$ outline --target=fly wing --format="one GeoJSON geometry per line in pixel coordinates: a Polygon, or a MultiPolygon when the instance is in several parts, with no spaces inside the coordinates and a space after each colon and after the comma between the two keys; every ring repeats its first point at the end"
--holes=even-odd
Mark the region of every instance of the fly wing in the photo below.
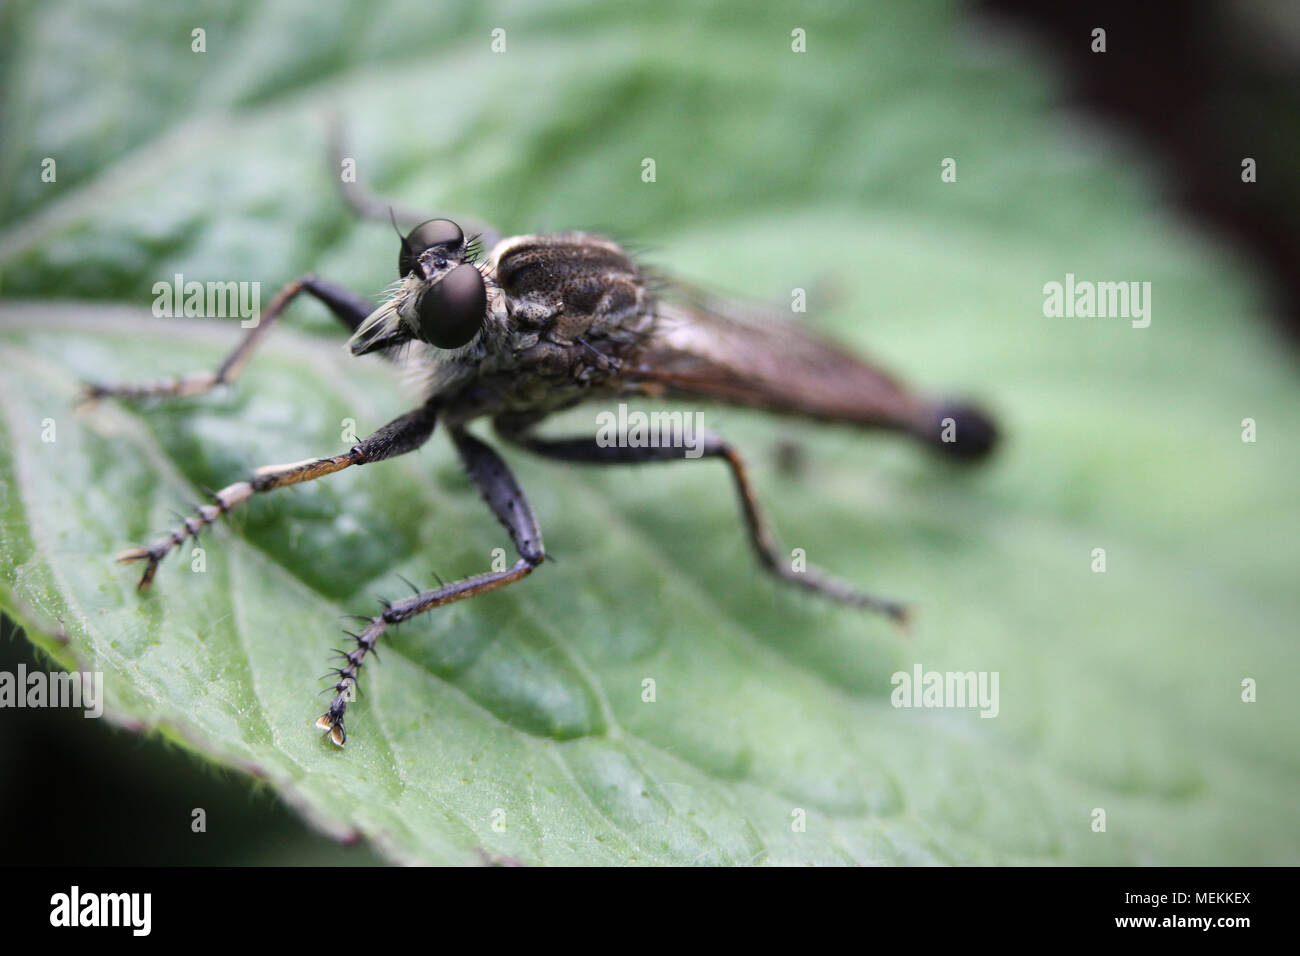
{"type": "Polygon", "coordinates": [[[729,302],[682,283],[664,281],[656,307],[655,329],[638,356],[636,375],[646,392],[670,397],[703,399],[823,421],[903,431],[962,457],[977,457],[990,449],[997,433],[989,417],[967,405],[932,401],[915,393],[880,368],[782,316],[729,302]],[[955,423],[946,442],[941,432],[948,417],[955,423]]]}

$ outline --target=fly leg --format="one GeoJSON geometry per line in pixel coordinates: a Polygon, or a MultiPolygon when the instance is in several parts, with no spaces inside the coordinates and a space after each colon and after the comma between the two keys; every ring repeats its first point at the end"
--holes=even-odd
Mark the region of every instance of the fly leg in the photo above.
{"type": "MultiPolygon", "coordinates": [[[[734,480],[751,543],[762,567],[777,578],[843,604],[886,615],[900,625],[906,625],[907,611],[905,605],[867,594],[811,565],[801,572],[793,569],[763,516],[743,459],[733,447],[716,435],[701,435],[701,459],[720,458],[727,464],[734,480]]],[[[687,460],[681,447],[647,447],[601,446],[592,438],[541,438],[511,420],[498,418],[495,424],[502,437],[524,449],[546,457],[584,464],[637,464],[687,460]]]]}
{"type": "Polygon", "coordinates": [[[502,571],[485,572],[420,593],[401,601],[387,603],[380,614],[368,620],[359,634],[352,635],[357,646],[343,656],[345,663],[333,671],[338,678],[330,708],[314,723],[320,730],[328,732],[333,743],[341,747],[346,743],[345,712],[366,659],[388,627],[435,608],[504,587],[529,575],[546,558],[541,533],[534,515],[520,487],[504,462],[492,448],[460,428],[451,428],[451,435],[470,479],[510,536],[519,556],[513,566],[502,571]]]}
{"type": "Polygon", "coordinates": [[[357,444],[345,454],[259,468],[247,479],[232,484],[213,494],[213,503],[199,508],[194,516],[185,519],[183,524],[149,546],[130,549],[119,554],[116,559],[122,563],[146,561],[146,566],[138,586],[142,590],[148,588],[162,559],[190,537],[196,538],[203,528],[216,522],[220,517],[256,494],[316,479],[351,466],[383,460],[413,451],[425,443],[434,429],[437,416],[436,406],[430,404],[400,416],[357,444]]]}
{"type": "Polygon", "coordinates": [[[300,293],[307,293],[322,302],[350,330],[355,331],[374,309],[362,296],[308,274],[290,283],[278,292],[256,324],[215,372],[198,372],[148,383],[87,383],[82,390],[83,400],[93,402],[104,397],[137,398],[191,396],[205,393],[217,386],[231,382],[238,376],[263,338],[276,323],[287,307],[300,293]]]}

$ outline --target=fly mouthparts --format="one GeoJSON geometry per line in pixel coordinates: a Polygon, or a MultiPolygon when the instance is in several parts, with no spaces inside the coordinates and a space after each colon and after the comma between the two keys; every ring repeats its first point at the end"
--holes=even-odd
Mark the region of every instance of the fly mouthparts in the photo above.
{"type": "Polygon", "coordinates": [[[410,340],[410,335],[397,332],[371,337],[364,339],[354,339],[350,345],[350,350],[353,356],[360,356],[394,347],[410,340]]]}
{"type": "Polygon", "coordinates": [[[349,341],[350,351],[355,357],[383,350],[403,344],[412,338],[410,331],[398,316],[390,300],[373,311],[358,327],[349,341]]]}

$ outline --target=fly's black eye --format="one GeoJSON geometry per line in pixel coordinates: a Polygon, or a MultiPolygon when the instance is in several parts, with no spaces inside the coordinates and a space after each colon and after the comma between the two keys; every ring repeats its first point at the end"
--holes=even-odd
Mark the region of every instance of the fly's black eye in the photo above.
{"type": "Polygon", "coordinates": [[[458,252],[464,243],[464,234],[458,225],[447,219],[432,219],[417,226],[403,239],[399,255],[399,277],[403,277],[411,272],[419,256],[427,250],[436,246],[443,247],[448,255],[458,252]]]}
{"type": "Polygon", "coordinates": [[[442,349],[455,349],[468,343],[481,328],[485,316],[487,297],[483,279],[477,267],[469,263],[463,263],[450,271],[423,294],[417,305],[419,337],[426,342],[442,349]]]}

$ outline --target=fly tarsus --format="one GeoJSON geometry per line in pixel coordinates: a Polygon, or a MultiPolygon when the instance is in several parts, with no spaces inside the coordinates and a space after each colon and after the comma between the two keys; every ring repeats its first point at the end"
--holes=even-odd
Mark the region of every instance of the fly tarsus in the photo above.
{"type": "Polygon", "coordinates": [[[78,408],[87,409],[103,398],[140,399],[161,399],[200,396],[217,387],[233,383],[260,343],[299,293],[306,293],[320,301],[352,332],[360,326],[370,312],[369,304],[363,297],[308,273],[282,288],[215,372],[196,372],[149,382],[127,383],[85,383],[80,390],[78,408]]]}
{"type": "Polygon", "coordinates": [[[356,645],[351,652],[339,652],[346,663],[332,671],[338,678],[333,687],[335,694],[328,710],[316,720],[315,727],[328,733],[331,741],[340,748],[346,744],[347,737],[344,718],[348,702],[355,697],[360,673],[368,654],[374,653],[376,644],[389,623],[382,615],[369,619],[366,628],[359,634],[347,632],[356,645]]]}
{"type": "Polygon", "coordinates": [[[217,374],[208,372],[198,372],[180,376],[148,382],[132,383],[108,383],[94,382],[82,384],[79,395],[79,407],[86,408],[107,397],[134,399],[187,397],[201,395],[211,390],[222,382],[217,374]]]}
{"type": "Polygon", "coordinates": [[[199,507],[194,516],[184,518],[183,523],[149,546],[125,550],[115,557],[118,562],[128,564],[143,560],[147,562],[144,572],[137,586],[139,590],[146,590],[152,582],[159,564],[166,555],[183,544],[188,539],[197,537],[204,527],[214,524],[220,516],[252,495],[255,489],[250,482],[245,481],[230,485],[213,495],[213,503],[199,507]]]}
{"type": "Polygon", "coordinates": [[[313,459],[286,465],[269,466],[257,470],[250,479],[232,484],[213,495],[213,504],[198,507],[194,516],[184,518],[183,523],[150,545],[126,550],[117,555],[117,560],[124,564],[142,560],[148,561],[138,587],[139,591],[147,589],[152,582],[159,564],[171,551],[178,548],[191,538],[196,538],[203,528],[213,524],[222,516],[257,493],[314,479],[361,462],[355,451],[345,455],[313,459]]]}
{"type": "Polygon", "coordinates": [[[430,610],[506,586],[529,575],[544,559],[539,553],[526,557],[520,557],[512,567],[502,571],[488,572],[443,585],[435,589],[418,593],[401,601],[386,602],[382,614],[368,620],[366,628],[359,634],[350,635],[356,643],[354,650],[343,655],[347,664],[332,671],[339,677],[333,688],[336,694],[327,711],[314,721],[315,728],[328,733],[330,740],[340,748],[346,744],[345,714],[349,703],[355,696],[360,672],[368,655],[375,654],[375,646],[388,627],[430,610]]]}
{"type": "Polygon", "coordinates": [[[800,572],[788,570],[784,564],[767,564],[767,568],[783,580],[842,605],[884,615],[905,632],[910,628],[911,611],[908,605],[875,596],[861,590],[814,567],[809,567],[800,572]]]}
{"type": "Polygon", "coordinates": [[[182,519],[184,523],[149,546],[130,549],[119,554],[116,559],[125,564],[145,559],[148,563],[139,585],[140,590],[149,588],[161,559],[207,526],[215,523],[219,517],[256,494],[317,479],[352,466],[376,462],[411,452],[422,446],[432,434],[437,418],[437,404],[426,404],[393,420],[357,444],[346,454],[314,458],[287,464],[266,466],[258,469],[248,479],[230,485],[213,495],[213,504],[199,507],[194,516],[182,519]]]}

